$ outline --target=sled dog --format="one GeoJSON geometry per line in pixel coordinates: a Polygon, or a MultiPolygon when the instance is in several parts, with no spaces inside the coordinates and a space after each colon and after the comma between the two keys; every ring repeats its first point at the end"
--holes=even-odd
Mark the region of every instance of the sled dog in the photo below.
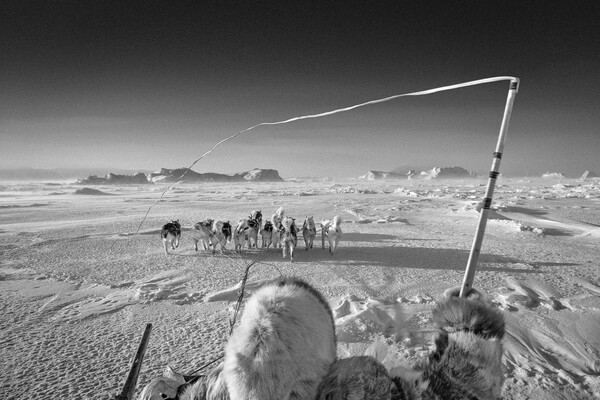
{"type": "MultiPolygon", "coordinates": [[[[220,246],[221,255],[226,247],[227,240],[225,224],[229,224],[228,222],[219,221],[218,219],[213,222],[211,233],[212,233],[211,238],[211,244],[213,248],[213,254],[215,253],[216,249],[220,246]]],[[[228,230],[229,236],[231,233],[231,226],[229,225],[228,230]]]]}
{"type": "Polygon", "coordinates": [[[258,230],[260,230],[262,226],[262,218],[263,218],[261,210],[255,210],[251,212],[250,219],[256,220],[258,224],[258,230]]]}
{"type": "Polygon", "coordinates": [[[302,229],[302,233],[306,247],[306,251],[313,247],[314,238],[316,237],[316,228],[313,216],[307,216],[303,224],[302,229]]]}
{"type": "Polygon", "coordinates": [[[322,234],[321,233],[322,249],[326,248],[325,247],[325,240],[327,239],[329,246],[329,253],[333,255],[337,249],[340,240],[342,235],[342,231],[341,226],[342,220],[340,216],[336,216],[331,220],[324,220],[321,222],[322,234]]]}
{"type": "Polygon", "coordinates": [[[169,245],[174,251],[179,245],[181,234],[181,226],[178,220],[172,220],[161,227],[161,236],[165,253],[169,255],[168,250],[169,245]]]}
{"type": "Polygon", "coordinates": [[[201,222],[197,222],[193,227],[191,234],[195,247],[195,251],[198,251],[198,245],[199,241],[204,250],[208,250],[208,247],[212,246],[213,236],[213,226],[214,220],[210,219],[207,219],[201,222]]]}
{"type": "Polygon", "coordinates": [[[259,224],[257,220],[250,217],[239,219],[236,229],[236,233],[244,235],[242,243],[243,246],[243,241],[247,240],[248,244],[248,248],[254,247],[257,248],[257,243],[259,228],[259,224]]]}
{"type": "Polygon", "coordinates": [[[230,222],[228,221],[224,221],[226,222],[223,222],[222,230],[221,230],[225,238],[226,242],[231,242],[232,240],[232,227],[230,222]]]}
{"type": "Polygon", "coordinates": [[[285,215],[285,211],[283,207],[279,207],[273,215],[272,214],[271,221],[272,223],[275,228],[279,229],[280,226],[285,215]]]}
{"type": "Polygon", "coordinates": [[[266,221],[264,227],[260,231],[262,239],[262,248],[269,249],[269,248],[273,242],[273,238],[274,234],[277,234],[277,230],[273,228],[273,225],[271,221],[266,221]]]}
{"type": "Polygon", "coordinates": [[[280,242],[282,249],[283,258],[286,259],[288,251],[290,255],[290,261],[293,261],[294,254],[294,250],[296,246],[297,242],[297,229],[295,223],[295,219],[288,217],[284,217],[282,221],[282,226],[280,230],[280,242]]]}

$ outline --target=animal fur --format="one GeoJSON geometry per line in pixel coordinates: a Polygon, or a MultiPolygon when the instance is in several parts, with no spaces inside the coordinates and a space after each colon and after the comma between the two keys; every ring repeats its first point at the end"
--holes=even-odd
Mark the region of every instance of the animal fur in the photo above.
{"type": "Polygon", "coordinates": [[[222,228],[221,230],[225,238],[226,242],[231,242],[232,240],[232,227],[230,222],[229,221],[225,221],[226,222],[223,222],[222,228]]]}
{"type": "MultiPolygon", "coordinates": [[[[224,362],[205,377],[200,377],[195,383],[182,385],[178,388],[180,399],[191,400],[276,400],[280,399],[299,400],[427,400],[500,399],[504,380],[502,365],[502,340],[505,330],[502,313],[486,304],[479,292],[471,290],[466,298],[458,298],[459,289],[452,289],[446,292],[432,312],[438,328],[435,340],[435,350],[412,369],[396,367],[388,371],[381,362],[385,355],[379,346],[370,351],[375,357],[360,356],[336,360],[335,326],[331,309],[321,294],[305,282],[295,278],[283,278],[257,291],[247,302],[239,324],[235,327],[227,345],[224,362]]],[[[160,386],[153,380],[150,384],[170,394],[176,382],[181,383],[182,378],[174,377],[167,386],[160,386]]],[[[141,397],[146,400],[160,397],[141,397]]]]}
{"type": "Polygon", "coordinates": [[[325,249],[325,242],[327,239],[327,235],[330,225],[331,227],[332,221],[330,220],[322,220],[320,224],[321,228],[321,235],[322,249],[325,249]]]}
{"type": "Polygon", "coordinates": [[[262,218],[263,220],[262,211],[260,210],[255,210],[251,212],[250,218],[256,220],[258,223],[258,229],[260,232],[260,230],[262,226],[262,218]]]}
{"type": "Polygon", "coordinates": [[[244,233],[244,240],[247,240],[248,244],[248,248],[254,247],[257,248],[257,244],[259,228],[259,223],[257,220],[250,217],[239,219],[236,231],[239,234],[244,233]]]}
{"type": "Polygon", "coordinates": [[[282,220],[285,215],[285,212],[282,206],[271,216],[271,223],[273,227],[273,232],[271,238],[271,243],[273,246],[273,248],[277,248],[281,247],[281,233],[283,229],[282,220]]]}
{"type": "Polygon", "coordinates": [[[295,219],[288,217],[284,217],[282,221],[282,227],[279,232],[280,232],[280,241],[282,249],[283,258],[285,259],[287,256],[288,251],[290,255],[290,261],[293,261],[294,254],[294,250],[297,244],[297,229],[295,223],[295,219]]]}
{"type": "Polygon", "coordinates": [[[242,230],[240,231],[239,232],[237,228],[233,230],[232,235],[233,240],[234,244],[234,248],[237,253],[241,253],[245,242],[246,233],[242,230]]]}
{"type": "Polygon", "coordinates": [[[198,251],[198,244],[199,241],[205,251],[212,247],[212,254],[214,254],[219,246],[222,254],[226,247],[227,241],[227,236],[231,236],[231,225],[227,222],[216,220],[208,219],[206,220],[195,224],[191,232],[192,239],[194,240],[195,250],[198,251]]]}
{"type": "Polygon", "coordinates": [[[329,252],[332,256],[338,248],[339,242],[342,236],[342,231],[341,226],[342,220],[340,216],[335,216],[332,221],[330,225],[327,226],[327,234],[326,236],[329,243],[329,252]]]}
{"type": "Polygon", "coordinates": [[[193,227],[191,234],[195,247],[195,251],[198,251],[198,243],[200,243],[203,249],[206,250],[212,245],[213,229],[213,224],[214,220],[210,219],[207,219],[201,222],[197,222],[193,227]]]}
{"type": "Polygon", "coordinates": [[[222,255],[225,248],[226,248],[227,240],[227,234],[231,235],[231,226],[226,227],[225,224],[230,224],[227,222],[220,221],[216,219],[213,223],[212,228],[211,244],[213,249],[213,255],[217,249],[220,245],[221,253],[222,255]]]}
{"type": "Polygon", "coordinates": [[[283,207],[279,207],[273,215],[272,214],[271,221],[272,223],[275,228],[279,229],[282,223],[282,221],[285,215],[285,211],[283,207]]]}
{"type": "Polygon", "coordinates": [[[438,326],[438,334],[435,340],[436,349],[419,368],[422,372],[422,381],[428,383],[427,389],[422,393],[423,399],[500,399],[504,380],[504,373],[501,360],[503,352],[502,340],[505,332],[505,323],[501,312],[485,303],[481,294],[472,289],[467,298],[458,297],[459,289],[455,288],[446,292],[443,299],[433,311],[434,320],[438,326]]]}
{"type": "Polygon", "coordinates": [[[386,368],[378,361],[374,358],[369,356],[356,356],[348,358],[337,360],[331,367],[325,379],[320,383],[317,395],[316,400],[340,400],[353,399],[351,400],[391,399],[392,388],[393,384],[386,368]]]}
{"type": "Polygon", "coordinates": [[[226,348],[223,372],[225,383],[232,399],[262,400],[301,399],[311,400],[315,398],[317,387],[336,358],[336,348],[335,327],[330,307],[320,293],[307,283],[297,278],[282,278],[274,283],[263,287],[250,298],[245,306],[239,325],[235,327],[226,348]]]}
{"type": "Polygon", "coordinates": [[[380,399],[385,400],[427,400],[500,399],[504,377],[501,360],[502,356],[502,340],[504,333],[504,320],[501,313],[487,305],[478,292],[472,290],[468,298],[458,298],[458,288],[446,292],[432,313],[438,326],[438,330],[435,341],[436,347],[426,360],[420,363],[412,370],[397,367],[388,372],[376,358],[361,356],[336,361],[319,387],[318,400],[380,399]]]}
{"type": "Polygon", "coordinates": [[[168,249],[169,245],[174,251],[179,245],[181,234],[181,226],[178,220],[173,220],[169,222],[162,226],[161,233],[161,237],[165,254],[169,255],[168,249]]]}
{"type": "Polygon", "coordinates": [[[313,216],[307,216],[303,224],[302,229],[302,233],[303,237],[306,247],[306,251],[313,247],[314,238],[316,237],[316,228],[313,216]]]}
{"type": "Polygon", "coordinates": [[[273,223],[270,221],[266,221],[264,227],[260,231],[262,239],[262,248],[268,249],[271,245],[273,243],[273,239],[274,235],[278,235],[277,230],[273,228],[273,223]]]}

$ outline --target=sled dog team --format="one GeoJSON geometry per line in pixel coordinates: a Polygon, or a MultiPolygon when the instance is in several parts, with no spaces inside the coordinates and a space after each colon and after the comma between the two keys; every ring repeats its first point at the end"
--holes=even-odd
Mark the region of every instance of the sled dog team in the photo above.
{"type": "MultiPolygon", "coordinates": [[[[312,247],[317,234],[317,227],[312,216],[307,216],[301,228],[297,228],[294,218],[285,215],[285,210],[281,207],[272,215],[270,220],[262,224],[263,216],[260,210],[253,211],[250,216],[239,220],[235,228],[227,221],[208,219],[194,225],[190,232],[197,252],[199,242],[203,250],[211,248],[214,255],[218,247],[222,254],[228,242],[233,242],[235,251],[239,253],[247,242],[247,248],[258,248],[258,236],[262,239],[262,248],[281,248],[285,259],[289,253],[290,261],[294,256],[294,251],[297,245],[298,233],[300,231],[304,240],[307,252],[312,247]]],[[[342,220],[338,215],[329,220],[323,220],[320,224],[322,249],[324,249],[326,239],[329,244],[329,254],[335,254],[342,235],[341,224],[342,220]]],[[[169,254],[168,249],[175,250],[179,245],[181,234],[181,226],[178,220],[165,224],[160,231],[165,254],[169,254]]]]}
{"type": "Polygon", "coordinates": [[[386,368],[382,362],[387,352],[387,344],[375,342],[364,355],[341,359],[337,357],[336,327],[331,308],[321,293],[305,281],[294,277],[282,277],[265,285],[247,300],[240,320],[229,337],[222,363],[198,376],[184,376],[167,367],[163,377],[154,378],[141,393],[140,400],[178,399],[183,400],[450,400],[482,399],[501,400],[504,377],[502,365],[504,319],[500,311],[487,304],[480,293],[471,289],[465,298],[458,297],[460,288],[448,289],[433,311],[433,317],[437,326],[434,350],[411,369],[400,367],[386,368]]]}

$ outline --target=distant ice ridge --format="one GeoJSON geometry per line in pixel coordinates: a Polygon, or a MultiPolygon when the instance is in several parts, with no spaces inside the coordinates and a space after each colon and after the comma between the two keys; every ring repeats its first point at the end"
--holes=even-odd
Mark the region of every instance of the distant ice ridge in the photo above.
{"type": "Polygon", "coordinates": [[[565,176],[560,172],[552,172],[548,171],[542,175],[542,178],[565,178],[565,176]]]}
{"type": "Polygon", "coordinates": [[[261,182],[279,182],[283,181],[277,170],[256,168],[251,170],[231,175],[216,173],[198,173],[194,171],[183,168],[170,169],[166,168],[162,168],[147,175],[141,172],[134,175],[119,175],[110,173],[103,177],[92,175],[84,179],[78,179],[75,184],[86,185],[103,185],[142,184],[165,183],[171,183],[181,178],[180,182],[187,183],[212,181],[217,182],[242,182],[246,181],[261,182]]]}
{"type": "Polygon", "coordinates": [[[359,177],[359,179],[368,180],[392,180],[415,179],[455,179],[476,177],[476,173],[467,170],[461,167],[434,167],[430,170],[425,170],[418,173],[411,168],[406,174],[397,172],[369,171],[366,175],[359,177]]]}

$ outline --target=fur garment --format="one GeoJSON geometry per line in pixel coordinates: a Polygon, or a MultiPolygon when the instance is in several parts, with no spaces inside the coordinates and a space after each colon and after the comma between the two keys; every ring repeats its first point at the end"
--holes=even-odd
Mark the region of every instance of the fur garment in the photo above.
{"type": "MultiPolygon", "coordinates": [[[[503,314],[486,303],[479,292],[471,290],[465,298],[458,297],[459,289],[452,289],[446,292],[432,312],[436,325],[435,348],[429,356],[410,369],[395,367],[388,371],[379,358],[385,358],[385,351],[374,351],[372,356],[358,356],[336,360],[335,325],[330,307],[321,294],[306,282],[296,278],[283,278],[262,288],[248,300],[239,325],[235,328],[226,348],[225,361],[192,384],[186,384],[179,387],[177,398],[188,400],[314,400],[492,400],[501,399],[504,376],[501,359],[503,351],[502,343],[505,327],[503,314]]],[[[182,382],[183,377],[174,375],[166,386],[164,382],[151,381],[154,386],[172,389],[182,382]]],[[[143,400],[157,398],[149,391],[143,400]]]]}

